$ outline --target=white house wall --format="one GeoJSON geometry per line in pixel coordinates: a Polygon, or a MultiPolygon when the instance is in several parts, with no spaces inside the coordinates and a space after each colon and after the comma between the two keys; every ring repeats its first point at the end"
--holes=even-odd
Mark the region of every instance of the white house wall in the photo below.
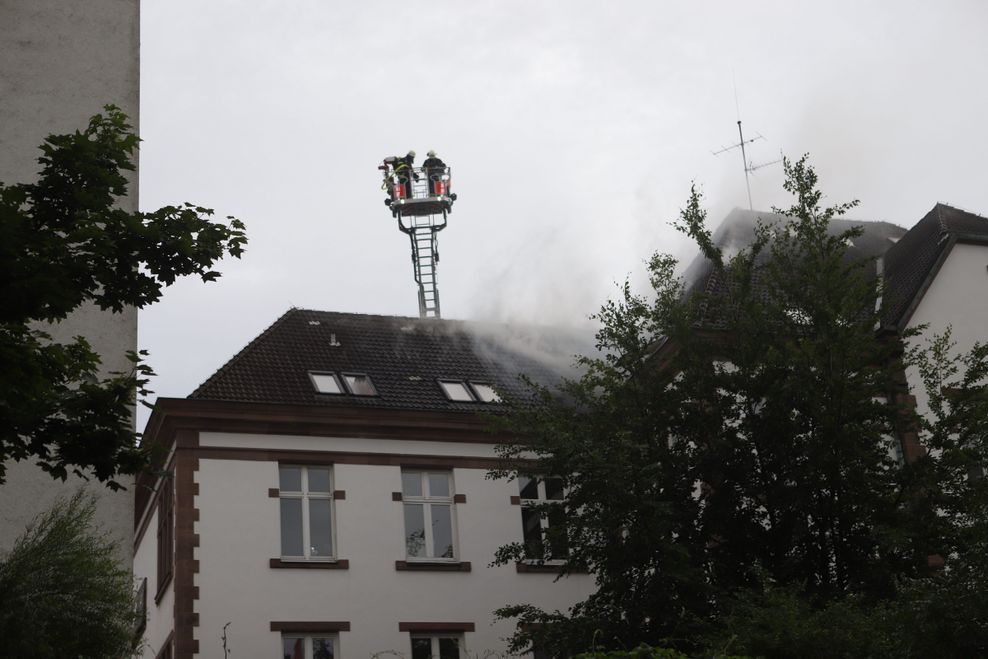
{"type": "MultiPolygon", "coordinates": [[[[279,486],[278,462],[201,458],[196,476],[199,545],[196,549],[199,625],[194,631],[202,656],[222,656],[220,636],[227,621],[232,656],[280,657],[280,633],[270,631],[271,621],[350,621],[351,631],[339,633],[341,656],[364,657],[389,650],[409,654],[410,634],[398,630],[398,622],[473,622],[477,630],[463,635],[470,656],[505,650],[504,638],[512,633],[511,623],[494,623],[492,609],[511,603],[531,603],[552,610],[564,610],[593,591],[589,575],[577,575],[555,582],[552,573],[518,573],[514,565],[488,568],[499,545],[523,539],[519,505],[511,505],[511,496],[518,494],[516,483],[487,480],[485,468],[452,468],[455,493],[465,495],[466,501],[455,506],[459,559],[473,564],[470,572],[396,571],[395,562],[405,559],[402,502],[392,500],[392,493],[401,491],[401,469],[397,466],[337,464],[333,467],[334,489],[345,491],[345,499],[335,502],[336,556],[349,561],[349,569],[277,569],[269,567],[269,560],[280,556],[279,500],[270,496],[268,490],[279,486]]],[[[202,433],[199,447],[218,446],[434,455],[493,456],[493,446],[486,444],[202,433]]]]}
{"type": "MultiPolygon", "coordinates": [[[[975,343],[988,341],[988,254],[988,245],[958,243],[954,246],[910,319],[908,326],[912,328],[924,325],[928,327],[918,341],[921,346],[928,337],[942,333],[950,326],[956,346],[955,351],[959,355],[971,349],[975,343]]],[[[916,396],[918,409],[923,415],[928,412],[928,397],[925,392],[917,369],[911,368],[906,372],[912,394],[916,396]]]]}
{"type": "Polygon", "coordinates": [[[135,579],[147,578],[147,620],[140,657],[154,657],[174,627],[174,590],[170,584],[157,605],[154,600],[158,591],[157,572],[157,506],[152,509],[146,532],[135,550],[133,563],[135,579]]]}

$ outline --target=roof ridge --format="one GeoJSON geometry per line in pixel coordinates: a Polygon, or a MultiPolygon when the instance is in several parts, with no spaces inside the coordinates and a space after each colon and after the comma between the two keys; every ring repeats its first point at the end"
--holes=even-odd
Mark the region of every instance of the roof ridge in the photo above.
{"type": "Polygon", "coordinates": [[[264,338],[270,334],[279,326],[284,323],[289,316],[297,312],[306,311],[293,306],[291,307],[249,342],[203,382],[191,393],[186,398],[192,398],[196,397],[200,391],[224,374],[236,363],[243,357],[243,355],[264,338]]]}

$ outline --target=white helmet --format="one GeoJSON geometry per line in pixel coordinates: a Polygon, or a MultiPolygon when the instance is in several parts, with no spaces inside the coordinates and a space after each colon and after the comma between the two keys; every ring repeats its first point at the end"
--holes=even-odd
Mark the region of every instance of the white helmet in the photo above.
{"type": "Polygon", "coordinates": [[[407,154],[409,156],[414,157],[416,156],[416,152],[413,150],[409,150],[407,154]]]}
{"type": "Polygon", "coordinates": [[[434,157],[436,156],[436,152],[433,150],[431,150],[427,152],[427,156],[430,157],[434,157]]]}

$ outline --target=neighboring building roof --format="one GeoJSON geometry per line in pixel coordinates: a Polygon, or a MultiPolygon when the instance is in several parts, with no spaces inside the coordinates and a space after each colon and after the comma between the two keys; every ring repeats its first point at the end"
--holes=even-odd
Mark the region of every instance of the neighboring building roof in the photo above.
{"type": "MultiPolygon", "coordinates": [[[[701,312],[700,325],[705,329],[717,330],[727,328],[728,315],[716,305],[717,298],[726,295],[728,283],[721,272],[715,270],[711,261],[700,255],[687,268],[683,277],[687,285],[687,292],[702,291],[710,295],[701,312]]],[[[835,235],[859,226],[863,231],[862,235],[854,239],[847,249],[847,259],[877,258],[883,254],[907,233],[906,229],[887,222],[873,222],[838,218],[831,221],[828,233],[835,235]]],[[[751,244],[756,226],[759,222],[769,225],[786,223],[789,219],[781,214],[734,209],[712,234],[713,241],[723,252],[726,257],[730,257],[751,244]]],[[[754,281],[755,289],[759,288],[759,281],[754,281]]]]}
{"type": "Polygon", "coordinates": [[[576,353],[587,354],[593,345],[574,331],[535,327],[519,327],[470,322],[290,309],[192,393],[190,399],[328,406],[340,405],[421,410],[467,410],[492,409],[479,403],[449,401],[437,381],[454,380],[493,384],[498,390],[509,395],[522,395],[525,389],[517,377],[522,373],[538,382],[548,384],[573,373],[572,368],[576,353]],[[316,392],[308,372],[360,373],[370,376],[378,396],[330,395],[316,392]]]}
{"type": "Polygon", "coordinates": [[[884,254],[885,289],[884,293],[886,313],[884,324],[901,329],[908,321],[913,311],[955,242],[975,241],[988,243],[988,218],[939,203],[884,254]]]}
{"type": "MultiPolygon", "coordinates": [[[[881,258],[884,279],[883,296],[884,313],[883,326],[895,329],[903,327],[945,259],[952,245],[957,242],[988,242],[988,218],[939,203],[909,231],[890,223],[838,219],[831,221],[830,232],[835,234],[860,225],[864,232],[848,248],[848,258],[881,258]]],[[[703,291],[711,296],[702,313],[700,324],[707,329],[725,329],[728,315],[715,305],[717,297],[726,293],[727,283],[711,262],[700,256],[688,267],[684,275],[688,292],[703,291]]],[[[768,224],[787,221],[785,217],[778,214],[734,209],[713,234],[714,241],[729,257],[750,244],[758,220],[768,224]]]]}

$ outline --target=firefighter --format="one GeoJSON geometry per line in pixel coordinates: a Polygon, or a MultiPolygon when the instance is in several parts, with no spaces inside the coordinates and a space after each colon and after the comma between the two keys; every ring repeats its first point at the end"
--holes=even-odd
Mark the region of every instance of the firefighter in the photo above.
{"type": "Polygon", "coordinates": [[[404,157],[395,157],[394,172],[398,179],[398,182],[405,187],[405,198],[411,198],[412,194],[411,183],[413,179],[418,180],[419,176],[414,171],[414,161],[416,154],[414,150],[410,150],[404,157]]]}
{"type": "Polygon", "coordinates": [[[436,154],[435,150],[430,150],[427,154],[427,158],[423,163],[423,169],[428,179],[429,191],[430,196],[437,196],[437,184],[441,179],[446,169],[446,165],[436,154]]]}

